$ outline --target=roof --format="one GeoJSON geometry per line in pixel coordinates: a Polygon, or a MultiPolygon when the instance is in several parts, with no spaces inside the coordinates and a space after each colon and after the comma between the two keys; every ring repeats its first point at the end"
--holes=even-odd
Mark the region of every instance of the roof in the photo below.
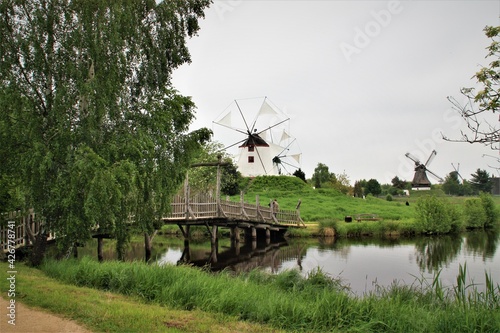
{"type": "Polygon", "coordinates": [[[245,140],[243,144],[239,146],[239,148],[251,146],[258,146],[265,147],[269,147],[269,146],[265,140],[260,137],[257,133],[252,133],[254,134],[249,134],[248,138],[245,140]]]}

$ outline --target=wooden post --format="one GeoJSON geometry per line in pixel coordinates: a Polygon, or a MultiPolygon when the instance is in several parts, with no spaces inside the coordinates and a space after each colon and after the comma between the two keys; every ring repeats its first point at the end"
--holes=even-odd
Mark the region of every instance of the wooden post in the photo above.
{"type": "Polygon", "coordinates": [[[217,171],[216,188],[216,194],[217,212],[217,216],[221,217],[221,207],[220,202],[221,188],[220,190],[221,184],[221,172],[220,167],[221,165],[222,155],[218,155],[217,171]]]}
{"type": "Polygon", "coordinates": [[[185,217],[187,221],[189,218],[189,198],[190,192],[189,185],[188,174],[186,174],[185,186],[184,187],[185,205],[185,217]]]}
{"type": "Polygon", "coordinates": [[[103,261],[103,239],[102,237],[98,237],[97,239],[98,243],[97,252],[98,257],[98,261],[101,262],[103,261]]]}
{"type": "Polygon", "coordinates": [[[145,245],[145,261],[146,263],[150,261],[152,249],[151,238],[147,232],[144,233],[145,245]]]}
{"type": "Polygon", "coordinates": [[[217,225],[213,225],[212,228],[212,233],[211,238],[212,242],[216,242],[217,240],[217,235],[218,229],[217,225]]]}

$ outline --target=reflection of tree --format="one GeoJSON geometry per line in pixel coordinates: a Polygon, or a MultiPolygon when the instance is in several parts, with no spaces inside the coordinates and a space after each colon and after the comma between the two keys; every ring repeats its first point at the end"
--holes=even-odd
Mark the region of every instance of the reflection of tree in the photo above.
{"type": "Polygon", "coordinates": [[[492,231],[488,231],[484,232],[470,232],[466,234],[465,241],[465,249],[467,252],[476,256],[482,256],[484,261],[487,258],[492,258],[495,253],[498,243],[500,239],[500,233],[492,231]]]}
{"type": "Polygon", "coordinates": [[[437,271],[441,267],[451,262],[458,254],[461,248],[462,238],[457,236],[442,236],[438,237],[426,237],[417,239],[415,243],[416,256],[416,260],[421,270],[426,270],[430,273],[437,271]]]}

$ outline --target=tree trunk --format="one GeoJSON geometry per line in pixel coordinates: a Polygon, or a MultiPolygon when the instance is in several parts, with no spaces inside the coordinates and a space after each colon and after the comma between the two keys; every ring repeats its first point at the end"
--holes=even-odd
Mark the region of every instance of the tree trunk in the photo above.
{"type": "Polygon", "coordinates": [[[33,248],[28,261],[30,266],[36,267],[40,266],[44,258],[46,250],[47,244],[47,236],[42,228],[36,236],[35,241],[33,245],[33,248]]]}
{"type": "Polygon", "coordinates": [[[145,259],[146,263],[150,261],[151,257],[152,247],[152,243],[151,238],[147,232],[144,233],[145,245],[145,259]]]}

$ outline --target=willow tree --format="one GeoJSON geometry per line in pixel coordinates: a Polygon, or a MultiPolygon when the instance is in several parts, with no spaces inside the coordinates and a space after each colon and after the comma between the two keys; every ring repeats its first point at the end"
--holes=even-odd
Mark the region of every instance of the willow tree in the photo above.
{"type": "Polygon", "coordinates": [[[182,180],[193,156],[211,135],[207,128],[188,133],[188,128],[194,117],[194,105],[190,98],[182,96],[173,88],[171,81],[172,70],[191,60],[185,41],[199,30],[198,22],[210,0],[178,0],[174,1],[136,0],[110,1],[90,0],[3,0],[0,4],[0,83],[0,125],[3,131],[1,149],[6,159],[1,172],[21,181],[17,183],[25,195],[26,208],[33,208],[45,224],[45,230],[56,232],[64,246],[87,241],[96,232],[118,238],[118,252],[120,257],[132,223],[149,238],[168,209],[170,199],[182,180]]]}

